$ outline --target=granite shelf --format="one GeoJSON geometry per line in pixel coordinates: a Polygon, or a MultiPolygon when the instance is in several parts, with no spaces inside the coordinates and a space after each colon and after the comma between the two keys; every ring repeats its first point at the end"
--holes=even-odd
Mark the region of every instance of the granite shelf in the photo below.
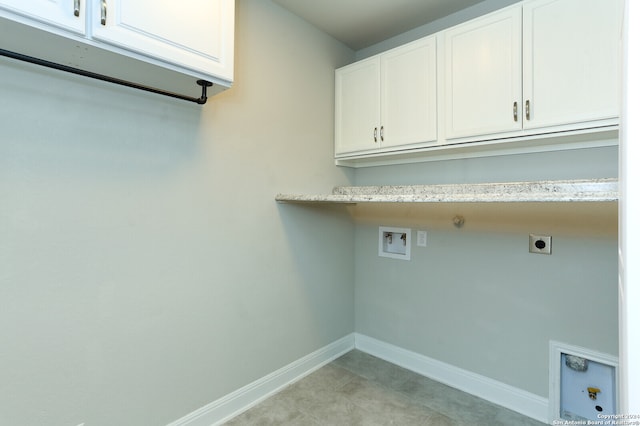
{"type": "Polygon", "coordinates": [[[607,179],[567,180],[495,183],[461,184],[414,185],[404,186],[349,186],[335,187],[331,194],[317,195],[277,194],[276,201],[282,203],[304,203],[308,204],[321,203],[353,204],[358,203],[479,203],[544,202],[618,202],[618,179],[607,179]]]}

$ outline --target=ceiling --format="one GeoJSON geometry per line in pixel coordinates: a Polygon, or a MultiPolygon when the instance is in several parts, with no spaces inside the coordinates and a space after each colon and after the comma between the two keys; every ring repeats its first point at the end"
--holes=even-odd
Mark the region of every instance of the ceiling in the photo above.
{"type": "Polygon", "coordinates": [[[484,0],[272,0],[276,3],[307,21],[345,44],[354,50],[359,50],[476,4],[484,0]]]}

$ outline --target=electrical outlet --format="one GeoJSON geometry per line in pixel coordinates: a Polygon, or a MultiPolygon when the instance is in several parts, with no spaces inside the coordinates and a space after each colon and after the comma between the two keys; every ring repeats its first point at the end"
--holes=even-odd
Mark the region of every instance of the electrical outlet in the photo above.
{"type": "Polygon", "coordinates": [[[537,254],[544,254],[551,255],[551,236],[544,236],[540,235],[530,234],[529,237],[529,252],[537,254]]]}

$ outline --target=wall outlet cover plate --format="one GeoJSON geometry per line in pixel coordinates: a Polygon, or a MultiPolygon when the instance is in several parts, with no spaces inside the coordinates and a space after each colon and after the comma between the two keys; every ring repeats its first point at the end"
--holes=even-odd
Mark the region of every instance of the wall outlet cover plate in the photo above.
{"type": "Polygon", "coordinates": [[[420,247],[426,247],[427,245],[427,231],[417,231],[416,245],[420,247]]]}

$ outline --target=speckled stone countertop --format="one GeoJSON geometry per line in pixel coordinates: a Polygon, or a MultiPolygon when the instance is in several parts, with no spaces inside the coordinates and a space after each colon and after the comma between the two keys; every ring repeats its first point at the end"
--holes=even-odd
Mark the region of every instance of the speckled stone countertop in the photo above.
{"type": "Polygon", "coordinates": [[[618,200],[618,179],[591,179],[587,180],[565,180],[497,183],[422,185],[399,186],[353,186],[335,187],[330,195],[302,195],[280,194],[276,195],[276,201],[284,203],[416,203],[494,202],[610,202],[618,200]]]}

